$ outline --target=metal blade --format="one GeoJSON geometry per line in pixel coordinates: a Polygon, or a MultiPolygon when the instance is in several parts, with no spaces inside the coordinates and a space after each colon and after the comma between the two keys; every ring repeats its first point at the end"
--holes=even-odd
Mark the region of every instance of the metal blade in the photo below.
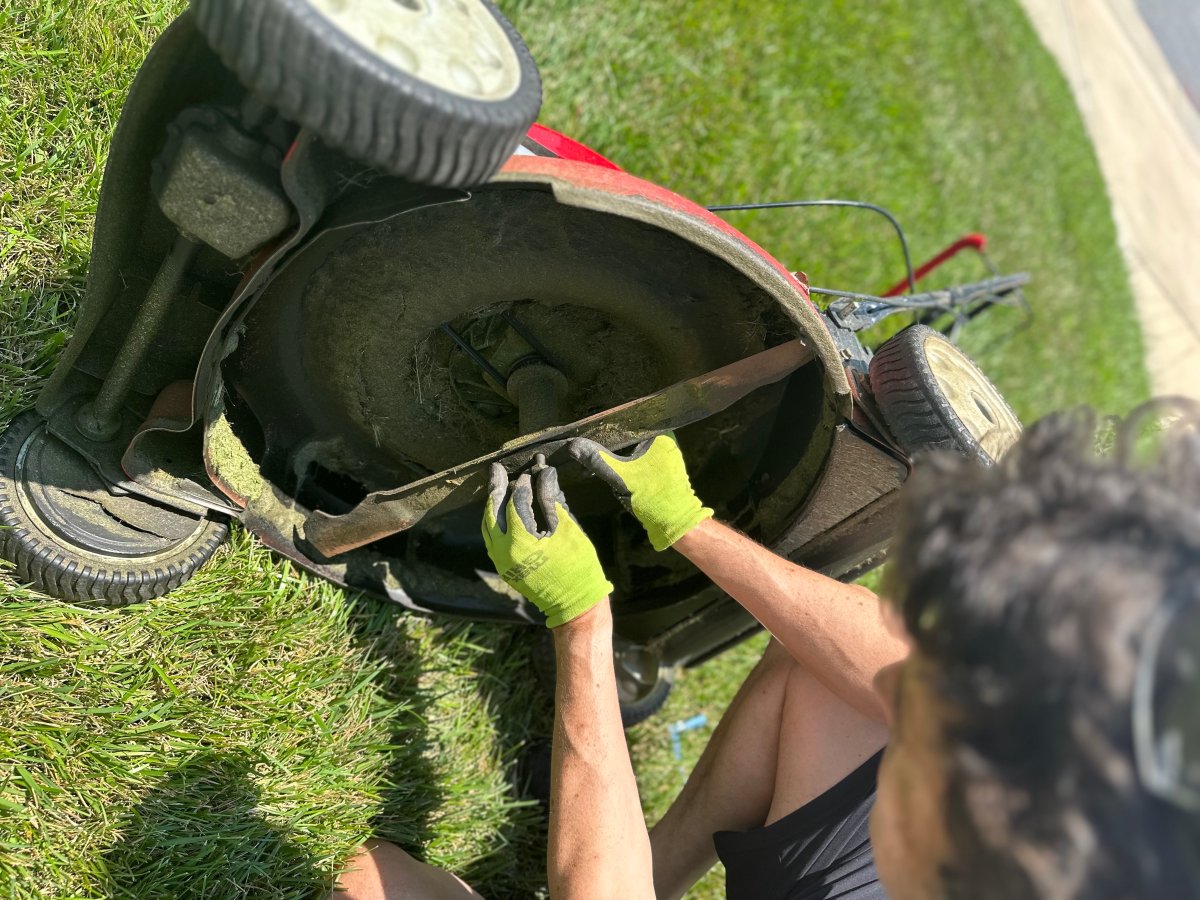
{"type": "Polygon", "coordinates": [[[814,358],[813,350],[798,338],[704,374],[675,384],[647,396],[566,425],[555,426],[531,435],[524,435],[491,454],[465,462],[402,487],[370,494],[349,512],[335,516],[316,510],[305,522],[303,539],[327,559],[411,528],[432,510],[456,508],[483,495],[491,465],[498,461],[513,471],[529,463],[536,453],[544,453],[553,463],[553,455],[574,437],[587,437],[615,451],[719,413],[755,390],[781,380],[814,358]]]}

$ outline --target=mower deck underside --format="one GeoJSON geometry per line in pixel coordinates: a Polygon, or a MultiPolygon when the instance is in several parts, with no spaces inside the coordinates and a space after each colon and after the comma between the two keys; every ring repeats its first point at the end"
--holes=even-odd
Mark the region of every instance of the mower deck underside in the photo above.
{"type": "MultiPolygon", "coordinates": [[[[427,206],[355,229],[299,253],[248,314],[224,370],[227,398],[208,431],[209,464],[219,483],[246,505],[246,517],[276,534],[273,543],[342,580],[440,604],[512,606],[511,592],[480,574],[489,570],[479,531],[477,504],[447,503],[404,534],[325,560],[304,541],[304,520],[314,511],[343,515],[374,493],[396,488],[515,441],[522,433],[523,411],[500,380],[530,362],[551,367],[566,385],[541,427],[572,422],[796,337],[796,326],[767,292],[736,268],[667,231],[630,219],[558,203],[550,190],[526,185],[483,189],[466,201],[427,206]]],[[[834,408],[819,364],[810,364],[784,381],[759,389],[728,409],[679,432],[699,489],[723,518],[768,541],[790,528],[828,453],[834,408]]],[[[562,475],[574,510],[620,576],[623,602],[665,604],[694,591],[694,572],[680,560],[654,553],[633,523],[591,480],[568,468],[562,475]]]]}

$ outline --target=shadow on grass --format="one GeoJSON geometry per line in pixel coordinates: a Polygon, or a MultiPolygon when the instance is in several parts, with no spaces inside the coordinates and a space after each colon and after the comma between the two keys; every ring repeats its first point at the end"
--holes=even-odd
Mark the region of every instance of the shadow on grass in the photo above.
{"type": "MultiPolygon", "coordinates": [[[[495,727],[493,756],[507,780],[506,797],[487,797],[476,811],[481,821],[495,825],[482,848],[456,868],[455,873],[492,900],[534,896],[545,884],[546,810],[549,780],[549,744],[553,714],[551,694],[538,684],[531,659],[541,632],[530,627],[480,624],[452,623],[430,629],[436,657],[470,659],[471,679],[487,717],[495,727]]],[[[438,827],[458,829],[466,824],[448,822],[441,811],[454,787],[453,776],[434,771],[430,758],[447,750],[427,728],[432,704],[438,695],[455,688],[438,683],[436,673],[425,670],[431,652],[409,636],[409,613],[395,605],[361,596],[355,602],[352,626],[358,648],[381,667],[377,685],[389,700],[404,704],[410,712],[403,727],[391,736],[392,758],[383,779],[383,799],[372,824],[374,835],[394,842],[419,859],[428,861],[426,850],[438,827]]],[[[464,781],[479,773],[464,773],[464,781]]]]}
{"type": "MultiPolygon", "coordinates": [[[[422,622],[396,605],[362,596],[351,599],[351,636],[362,658],[377,669],[375,691],[398,711],[392,733],[386,736],[387,768],[379,778],[381,801],[370,826],[375,836],[392,841],[423,861],[435,847],[435,857],[491,900],[537,897],[544,890],[550,734],[553,714],[552,695],[540,682],[535,658],[546,637],[543,629],[479,624],[422,622]]],[[[263,761],[246,753],[209,751],[189,757],[149,792],[119,823],[120,840],[105,855],[103,895],[119,898],[228,898],[259,897],[320,898],[329,887],[329,858],[317,859],[287,827],[267,821],[255,783],[263,761]]]]}
{"type": "Polygon", "coordinates": [[[545,671],[535,659],[548,645],[548,633],[544,628],[524,626],[474,626],[474,631],[487,630],[490,644],[503,664],[476,667],[475,676],[485,707],[496,726],[498,751],[507,776],[509,799],[514,802],[494,838],[489,852],[472,862],[460,875],[488,898],[530,897],[546,884],[546,854],[550,783],[550,752],[553,723],[553,688],[539,682],[545,671]]]}
{"type": "Polygon", "coordinates": [[[430,692],[421,682],[425,657],[417,643],[409,636],[404,618],[407,614],[399,607],[362,595],[353,596],[350,623],[352,638],[357,649],[379,668],[375,686],[386,702],[406,708],[401,725],[390,735],[389,764],[381,779],[383,800],[379,811],[371,823],[374,836],[392,841],[419,859],[425,859],[424,849],[432,838],[431,820],[443,802],[443,793],[430,759],[437,749],[428,729],[431,699],[430,692]]]}
{"type": "MultiPolygon", "coordinates": [[[[281,885],[317,885],[324,880],[315,860],[283,831],[267,823],[258,811],[259,796],[252,781],[253,762],[242,754],[207,752],[191,757],[135,806],[121,827],[122,838],[105,856],[107,874],[106,895],[117,898],[202,898],[290,896],[281,885]]],[[[313,896],[312,888],[298,888],[289,894],[297,898],[313,896]]]]}

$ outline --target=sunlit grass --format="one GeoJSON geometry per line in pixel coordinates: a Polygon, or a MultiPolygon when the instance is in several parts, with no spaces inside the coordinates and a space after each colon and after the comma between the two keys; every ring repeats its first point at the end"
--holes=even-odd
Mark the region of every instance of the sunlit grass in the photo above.
{"type": "MultiPolygon", "coordinates": [[[[164,600],[123,611],[87,611],[48,601],[0,577],[0,896],[311,897],[364,835],[379,832],[466,876],[490,897],[530,896],[543,879],[544,847],[539,810],[517,799],[524,748],[548,734],[549,700],[531,675],[534,631],[429,623],[298,575],[240,533],[196,579],[164,600]]],[[[1032,271],[1033,326],[1012,334],[1016,319],[1000,312],[971,326],[966,342],[1025,417],[1085,400],[1121,412],[1146,394],[1140,343],[1100,176],[1065,85],[1012,0],[714,3],[515,0],[505,4],[539,59],[546,81],[545,122],[588,141],[632,171],[706,202],[842,195],[884,203],[902,217],[919,258],[966,231],[988,231],[1001,268],[1032,271]]],[[[102,166],[125,92],[151,40],[184,4],[133,0],[24,0],[0,5],[0,422],[30,403],[66,341],[82,294],[102,166]]],[[[852,212],[769,212],[731,217],[763,245],[818,284],[860,290],[879,289],[899,276],[899,257],[884,225],[852,212]]],[[[684,676],[663,713],[630,733],[643,796],[651,819],[663,811],[681,782],[665,725],[701,711],[714,723],[762,646],[761,637],[684,676]]],[[[684,764],[695,760],[709,732],[684,737],[684,764]]],[[[723,897],[718,871],[693,895],[723,897]]],[[[982,271],[971,261],[956,263],[950,276],[971,279],[982,271]]]]}

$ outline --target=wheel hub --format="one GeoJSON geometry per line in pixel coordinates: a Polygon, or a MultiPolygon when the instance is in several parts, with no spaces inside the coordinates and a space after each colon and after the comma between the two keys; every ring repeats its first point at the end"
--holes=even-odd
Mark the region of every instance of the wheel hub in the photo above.
{"type": "Polygon", "coordinates": [[[993,459],[999,459],[1021,435],[1021,425],[996,389],[960,350],[941,340],[925,340],[924,348],[929,367],[961,421],[986,453],[993,459]]]}
{"type": "Polygon", "coordinates": [[[311,0],[313,7],[351,39],[401,70],[447,92],[481,101],[500,101],[512,96],[520,85],[521,73],[519,60],[505,32],[484,5],[476,0],[311,0]]]}
{"type": "MultiPolygon", "coordinates": [[[[616,402],[588,391],[596,379],[597,367],[550,349],[537,332],[546,330],[544,323],[536,322],[541,311],[532,300],[519,304],[500,304],[467,321],[461,334],[451,322],[439,329],[456,343],[446,366],[454,393],[466,409],[483,418],[516,430],[516,434],[527,434],[599,411],[597,403],[585,404],[579,401],[585,390],[594,402],[616,402]],[[567,375],[571,373],[584,383],[573,385],[567,375]]],[[[586,334],[586,320],[597,316],[581,309],[567,312],[568,323],[552,323],[550,337],[560,343],[564,327],[586,334]]],[[[595,354],[595,361],[603,361],[603,354],[595,354]]]]}
{"type": "Polygon", "coordinates": [[[649,695],[663,678],[661,668],[662,664],[661,655],[657,652],[645,647],[632,645],[623,645],[619,642],[614,648],[614,661],[619,701],[628,704],[637,703],[649,695]]]}
{"type": "Polygon", "coordinates": [[[43,526],[47,535],[101,556],[144,559],[171,550],[204,527],[202,521],[135,497],[115,495],[86,460],[47,430],[44,425],[32,431],[19,447],[16,463],[17,498],[29,517],[43,526]]]}

